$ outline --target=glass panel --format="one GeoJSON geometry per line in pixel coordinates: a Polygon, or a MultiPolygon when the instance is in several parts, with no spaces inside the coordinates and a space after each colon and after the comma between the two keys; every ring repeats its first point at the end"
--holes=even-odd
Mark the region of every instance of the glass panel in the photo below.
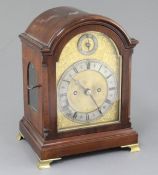
{"type": "Polygon", "coordinates": [[[35,69],[33,64],[31,62],[28,67],[28,91],[29,99],[28,97],[29,101],[28,102],[31,107],[35,110],[37,111],[38,109],[38,90],[37,86],[35,89],[34,87],[38,84],[37,79],[37,77],[35,69]]]}

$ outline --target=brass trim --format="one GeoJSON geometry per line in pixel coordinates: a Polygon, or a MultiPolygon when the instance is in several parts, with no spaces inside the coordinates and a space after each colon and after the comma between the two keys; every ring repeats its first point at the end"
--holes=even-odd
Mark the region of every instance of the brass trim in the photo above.
{"type": "Polygon", "coordinates": [[[130,148],[130,152],[139,152],[140,150],[139,144],[137,143],[135,144],[128,145],[122,146],[120,147],[123,148],[130,148]]]}
{"type": "Polygon", "coordinates": [[[24,139],[24,137],[22,133],[20,132],[19,131],[16,137],[17,140],[19,141],[23,139],[24,139]]]}
{"type": "Polygon", "coordinates": [[[40,160],[40,158],[38,164],[37,162],[37,167],[40,169],[45,169],[50,168],[52,162],[56,160],[60,160],[62,158],[54,158],[54,159],[40,160]]]}

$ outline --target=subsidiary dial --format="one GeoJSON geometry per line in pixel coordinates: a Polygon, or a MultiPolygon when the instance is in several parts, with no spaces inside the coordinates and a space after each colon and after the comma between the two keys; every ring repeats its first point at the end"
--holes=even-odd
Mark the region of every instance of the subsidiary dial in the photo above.
{"type": "Polygon", "coordinates": [[[77,45],[78,50],[81,54],[86,55],[90,55],[92,54],[97,50],[98,46],[98,42],[95,36],[91,34],[87,34],[89,33],[82,35],[79,39],[77,45]]]}
{"type": "Polygon", "coordinates": [[[105,65],[101,61],[87,59],[78,62],[69,67],[63,74],[60,79],[58,85],[58,105],[60,109],[64,116],[71,120],[78,122],[89,122],[103,116],[116,99],[117,91],[117,83],[114,75],[112,71],[105,65]]]}

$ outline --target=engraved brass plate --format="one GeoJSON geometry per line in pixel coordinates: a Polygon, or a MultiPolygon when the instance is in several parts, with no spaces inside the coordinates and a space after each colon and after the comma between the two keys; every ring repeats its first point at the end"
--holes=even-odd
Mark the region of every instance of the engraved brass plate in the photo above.
{"type": "MultiPolygon", "coordinates": [[[[58,62],[56,64],[56,84],[57,86],[60,79],[60,78],[66,69],[70,67],[73,64],[78,61],[86,59],[92,59],[96,60],[101,61],[104,63],[111,69],[115,76],[117,80],[118,95],[117,99],[103,116],[93,121],[85,123],[81,123],[70,120],[64,116],[64,115],[60,110],[58,107],[57,112],[57,122],[58,132],[62,132],[64,131],[77,129],[81,128],[94,127],[101,125],[105,125],[119,122],[120,116],[120,108],[121,96],[120,89],[121,81],[122,59],[114,42],[107,36],[102,33],[93,31],[88,31],[90,32],[85,32],[77,35],[70,40],[65,46],[62,51],[58,62]],[[82,52],[79,52],[78,46],[78,42],[82,36],[86,35],[85,34],[93,35],[97,40],[97,47],[95,51],[95,52],[90,55],[83,54],[82,52]]],[[[83,109],[82,105],[78,107],[83,109]]],[[[102,86],[105,86],[107,89],[106,84],[102,86]]],[[[69,96],[69,91],[68,94],[69,96]]],[[[86,107],[85,110],[86,112],[86,107]]]]}

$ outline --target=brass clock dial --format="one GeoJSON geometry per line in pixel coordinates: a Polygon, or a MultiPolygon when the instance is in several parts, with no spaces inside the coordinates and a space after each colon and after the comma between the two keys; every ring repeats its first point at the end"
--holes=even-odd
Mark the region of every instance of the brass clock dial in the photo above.
{"type": "Polygon", "coordinates": [[[60,54],[59,63],[57,63],[56,79],[57,91],[57,105],[58,109],[57,113],[58,119],[58,132],[83,128],[91,127],[95,127],[101,125],[105,125],[117,122],[119,122],[120,110],[120,92],[121,72],[120,74],[121,66],[121,57],[115,44],[109,37],[102,33],[93,31],[89,31],[87,32],[81,33],[73,37],[65,46],[60,54]]]}
{"type": "Polygon", "coordinates": [[[77,45],[77,47],[80,53],[84,55],[89,55],[93,54],[96,50],[98,46],[98,42],[96,38],[93,34],[87,33],[85,34],[83,34],[79,39],[77,45]]]}
{"type": "Polygon", "coordinates": [[[64,116],[71,120],[75,122],[82,122],[84,123],[89,122],[103,116],[116,99],[117,93],[117,84],[115,76],[111,70],[103,63],[97,60],[86,59],[75,63],[72,65],[65,71],[60,79],[58,86],[58,96],[60,109],[64,114],[64,116]]]}

